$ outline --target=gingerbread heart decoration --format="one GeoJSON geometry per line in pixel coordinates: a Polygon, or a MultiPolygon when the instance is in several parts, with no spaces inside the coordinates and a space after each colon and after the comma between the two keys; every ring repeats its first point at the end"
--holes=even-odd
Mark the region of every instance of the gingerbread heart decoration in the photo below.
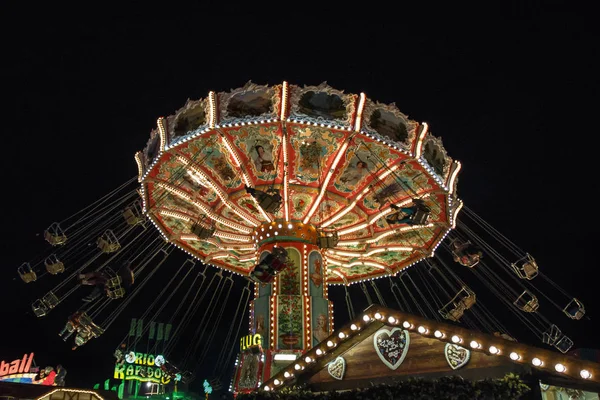
{"type": "Polygon", "coordinates": [[[400,328],[394,328],[390,330],[384,328],[379,330],[374,334],[373,339],[374,346],[377,353],[382,362],[391,369],[394,370],[400,366],[404,359],[408,351],[410,340],[409,332],[400,328]]]}
{"type": "Polygon", "coordinates": [[[338,380],[343,380],[344,375],[345,373],[346,363],[344,358],[340,356],[338,356],[335,360],[329,363],[327,367],[328,373],[334,378],[338,380]]]}
{"type": "Polygon", "coordinates": [[[447,343],[445,347],[445,356],[448,363],[453,370],[459,369],[467,364],[470,358],[470,352],[469,350],[455,344],[447,343]]]}

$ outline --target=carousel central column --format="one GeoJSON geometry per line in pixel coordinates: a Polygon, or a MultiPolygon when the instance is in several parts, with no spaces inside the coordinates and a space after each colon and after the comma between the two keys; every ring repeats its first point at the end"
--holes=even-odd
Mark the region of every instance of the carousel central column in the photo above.
{"type": "Polygon", "coordinates": [[[320,249],[317,245],[317,231],[313,225],[296,222],[276,221],[259,226],[255,235],[258,239],[257,264],[274,251],[275,247],[284,248],[287,254],[286,266],[275,277],[271,284],[255,284],[255,298],[251,303],[250,326],[250,334],[261,334],[264,358],[259,382],[263,382],[298,358],[301,354],[327,338],[333,329],[333,311],[332,304],[327,298],[326,266],[320,249]]]}

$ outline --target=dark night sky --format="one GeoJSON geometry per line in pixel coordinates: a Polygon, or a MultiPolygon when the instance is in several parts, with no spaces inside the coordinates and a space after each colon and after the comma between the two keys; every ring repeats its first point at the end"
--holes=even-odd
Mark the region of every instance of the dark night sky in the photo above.
{"type": "Polygon", "coordinates": [[[576,347],[596,347],[597,312],[600,306],[593,293],[597,290],[595,241],[598,220],[594,200],[597,162],[593,153],[596,136],[594,120],[598,105],[599,37],[592,11],[556,2],[541,2],[504,9],[388,10],[359,9],[347,17],[330,10],[301,8],[292,16],[218,6],[148,9],[140,3],[127,9],[41,9],[25,3],[20,6],[0,5],[2,56],[2,129],[4,133],[4,210],[2,292],[0,359],[10,360],[34,350],[39,364],[65,364],[73,385],[90,385],[112,375],[112,349],[128,328],[126,316],[111,328],[117,331],[74,353],[55,335],[71,308],[41,321],[26,313],[35,294],[16,277],[16,268],[45,247],[39,234],[52,222],[73,214],[137,173],[133,155],[144,146],[158,116],[169,115],[190,99],[205,97],[210,90],[227,91],[251,80],[259,84],[318,84],[326,80],[333,87],[353,93],[365,92],[370,98],[397,106],[414,120],[428,122],[431,133],[442,138],[449,155],[464,164],[459,179],[459,195],[467,205],[522,248],[534,255],[547,275],[584,302],[591,320],[559,323],[576,341],[576,347]]]}

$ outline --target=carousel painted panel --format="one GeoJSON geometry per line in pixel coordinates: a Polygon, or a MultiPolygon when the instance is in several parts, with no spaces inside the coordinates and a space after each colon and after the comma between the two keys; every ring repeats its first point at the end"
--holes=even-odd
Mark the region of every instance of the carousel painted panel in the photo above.
{"type": "Polygon", "coordinates": [[[378,182],[377,176],[380,175],[404,158],[398,152],[385,145],[368,138],[356,138],[352,146],[349,147],[345,157],[338,163],[339,172],[336,176],[333,182],[333,186],[339,193],[357,193],[363,190],[366,186],[378,182]]]}
{"type": "Polygon", "coordinates": [[[193,249],[193,252],[201,254],[204,258],[212,254],[217,253],[221,251],[220,247],[210,242],[203,240],[186,240],[188,241],[183,241],[189,248],[193,249]]]}
{"type": "Polygon", "coordinates": [[[179,218],[172,217],[172,216],[163,215],[159,212],[155,213],[155,217],[160,223],[163,227],[167,229],[170,234],[177,235],[183,233],[189,233],[191,229],[191,222],[186,221],[179,218]]]}
{"type": "Polygon", "coordinates": [[[323,298],[324,296],[324,266],[322,255],[319,251],[311,251],[308,257],[309,273],[309,293],[311,297],[316,297],[323,298]]]}
{"type": "Polygon", "coordinates": [[[352,126],[355,118],[358,96],[354,94],[346,94],[342,91],[332,88],[324,82],[317,86],[306,86],[302,87],[295,85],[289,85],[290,98],[289,98],[291,118],[297,117],[315,123],[333,124],[345,126],[352,126]]]}
{"type": "MultiPolygon", "coordinates": [[[[245,220],[237,214],[231,209],[223,204],[221,204],[220,208],[216,211],[225,218],[229,220],[245,226],[250,226],[246,220],[245,220]]],[[[243,196],[244,194],[242,191],[239,195],[243,196]]]]}
{"type": "Polygon", "coordinates": [[[167,124],[170,143],[174,143],[180,140],[184,137],[198,133],[208,126],[209,105],[206,99],[195,100],[190,100],[188,99],[185,105],[181,108],[173,115],[167,117],[167,124]]]}
{"type": "Polygon", "coordinates": [[[344,208],[348,206],[349,202],[346,198],[332,193],[327,193],[322,200],[317,211],[315,213],[311,219],[311,223],[319,226],[321,222],[328,220],[344,208]]]}
{"type": "MultiPolygon", "coordinates": [[[[259,210],[255,201],[252,196],[244,191],[239,191],[239,192],[232,194],[229,199],[236,204],[243,211],[249,214],[259,221],[263,220],[263,217],[259,210]]],[[[247,221],[245,224],[247,225],[247,221]]]]}
{"type": "Polygon", "coordinates": [[[243,185],[239,170],[235,165],[227,148],[223,145],[219,136],[215,133],[208,133],[196,139],[189,142],[188,146],[182,146],[179,148],[181,153],[194,161],[195,167],[208,174],[210,180],[221,187],[225,191],[230,191],[243,185]]]}
{"type": "Polygon", "coordinates": [[[388,142],[392,142],[407,151],[410,151],[416,139],[417,134],[418,123],[410,119],[404,114],[393,104],[387,105],[367,99],[363,112],[363,128],[372,135],[375,134],[379,137],[388,142]]]}
{"type": "Polygon", "coordinates": [[[327,128],[316,126],[299,126],[296,124],[287,125],[290,136],[290,168],[292,177],[305,184],[316,187],[324,180],[326,175],[330,168],[341,145],[349,133],[337,131],[327,128]]]}
{"type": "Polygon", "coordinates": [[[274,123],[260,126],[250,125],[228,129],[227,134],[230,142],[234,144],[234,149],[237,153],[243,168],[254,177],[254,181],[258,184],[263,183],[281,182],[283,177],[283,170],[282,137],[280,130],[279,124],[274,123]]]}
{"type": "Polygon", "coordinates": [[[288,266],[278,274],[277,283],[278,295],[301,296],[301,270],[302,260],[301,253],[294,247],[286,247],[288,255],[288,266]]]}
{"type": "Polygon", "coordinates": [[[252,119],[265,119],[276,118],[278,115],[278,106],[280,102],[281,91],[279,86],[270,87],[266,85],[258,85],[249,81],[243,87],[233,90],[228,93],[218,93],[218,97],[221,123],[238,123],[243,120],[252,119]]]}
{"type": "Polygon", "coordinates": [[[448,155],[442,143],[442,140],[432,135],[427,135],[423,143],[422,157],[432,169],[443,181],[447,180],[452,160],[448,155]]]}
{"type": "Polygon", "coordinates": [[[289,190],[290,212],[292,220],[302,220],[309,210],[312,204],[316,199],[318,195],[317,191],[312,188],[301,187],[303,186],[292,185],[289,190]]]}
{"type": "Polygon", "coordinates": [[[305,335],[304,328],[304,309],[305,305],[303,296],[297,295],[281,295],[276,297],[276,305],[278,313],[277,324],[277,342],[276,349],[281,350],[299,350],[304,348],[304,339],[305,335]]]}

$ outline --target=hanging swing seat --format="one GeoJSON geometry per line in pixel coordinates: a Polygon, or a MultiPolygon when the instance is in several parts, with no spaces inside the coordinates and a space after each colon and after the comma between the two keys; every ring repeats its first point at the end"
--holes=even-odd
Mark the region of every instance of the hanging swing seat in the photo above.
{"type": "Polygon", "coordinates": [[[481,257],[480,253],[474,251],[472,243],[469,241],[463,242],[458,239],[454,239],[450,244],[453,250],[451,252],[453,256],[454,261],[464,266],[471,268],[475,267],[479,262],[481,257]]]}
{"type": "Polygon", "coordinates": [[[562,332],[556,325],[552,324],[542,335],[542,339],[543,343],[553,346],[554,346],[563,335],[562,332]]]}
{"type": "Polygon", "coordinates": [[[278,190],[274,189],[268,189],[266,192],[259,190],[246,186],[246,191],[256,199],[260,207],[265,211],[273,214],[279,211],[282,205],[282,198],[278,190]]]}
{"type": "Polygon", "coordinates": [[[132,226],[136,225],[141,224],[146,220],[142,212],[141,205],[139,201],[135,201],[131,206],[128,206],[122,214],[128,225],[132,226]]]}
{"type": "Polygon", "coordinates": [[[44,236],[45,240],[49,242],[51,245],[56,246],[62,245],[67,242],[67,237],[57,222],[53,222],[44,232],[44,236]]]}
{"type": "Polygon", "coordinates": [[[37,280],[37,275],[28,262],[24,262],[17,270],[20,277],[25,283],[29,283],[37,280]]]}
{"type": "Polygon", "coordinates": [[[125,293],[125,289],[121,287],[117,287],[119,288],[109,289],[107,291],[107,296],[111,299],[118,299],[124,297],[125,293]]]}
{"type": "Polygon", "coordinates": [[[526,290],[512,303],[520,309],[525,312],[531,313],[537,311],[539,307],[539,303],[537,297],[528,291],[526,290]]]}
{"type": "Polygon", "coordinates": [[[181,382],[185,384],[192,382],[194,379],[194,375],[193,373],[189,371],[186,371],[181,374],[181,382]]]}
{"type": "Polygon", "coordinates": [[[259,283],[269,283],[273,281],[276,275],[287,267],[287,251],[281,247],[274,247],[271,253],[258,263],[254,269],[250,274],[250,279],[259,283]]]}
{"type": "Polygon", "coordinates": [[[570,318],[576,320],[580,320],[585,314],[585,309],[583,305],[578,299],[574,298],[564,307],[563,312],[570,318]]]}
{"type": "Polygon", "coordinates": [[[35,300],[32,304],[32,310],[37,317],[42,317],[46,315],[54,308],[58,305],[60,301],[56,295],[51,291],[50,291],[40,299],[35,300]]]}
{"type": "Polygon", "coordinates": [[[512,269],[513,269],[519,278],[524,279],[531,280],[535,278],[538,274],[538,266],[535,260],[528,254],[511,264],[512,269]]]}
{"type": "Polygon", "coordinates": [[[337,231],[332,231],[328,232],[319,230],[317,232],[317,244],[319,248],[323,249],[327,249],[336,247],[339,241],[339,237],[337,231]]]}
{"type": "Polygon", "coordinates": [[[417,203],[415,212],[410,218],[410,225],[423,225],[427,224],[431,212],[430,208],[421,203],[417,203]]]}
{"type": "Polygon", "coordinates": [[[56,254],[52,254],[47,258],[46,259],[44,263],[46,268],[47,272],[53,275],[56,275],[61,273],[65,271],[64,263],[58,260],[56,254]]]}
{"type": "Polygon", "coordinates": [[[274,214],[279,211],[282,205],[282,199],[280,195],[277,190],[272,189],[265,192],[257,191],[257,199],[261,208],[266,212],[274,214]]]}
{"type": "Polygon", "coordinates": [[[105,253],[111,253],[115,252],[121,248],[121,246],[117,238],[111,229],[105,231],[103,235],[98,238],[97,243],[98,248],[102,250],[105,253]]]}
{"type": "Polygon", "coordinates": [[[196,235],[199,239],[207,239],[213,236],[215,229],[214,227],[207,227],[203,225],[200,223],[196,223],[192,225],[191,229],[192,233],[196,235]]]}
{"type": "Polygon", "coordinates": [[[563,354],[568,352],[574,344],[572,340],[567,336],[566,335],[562,335],[562,336],[554,345],[554,347],[563,353],[563,354]]]}
{"type": "Polygon", "coordinates": [[[448,302],[445,306],[437,311],[446,319],[451,320],[457,322],[463,315],[465,311],[473,306],[476,302],[476,295],[472,290],[465,286],[463,286],[454,297],[453,299],[448,302]]]}

